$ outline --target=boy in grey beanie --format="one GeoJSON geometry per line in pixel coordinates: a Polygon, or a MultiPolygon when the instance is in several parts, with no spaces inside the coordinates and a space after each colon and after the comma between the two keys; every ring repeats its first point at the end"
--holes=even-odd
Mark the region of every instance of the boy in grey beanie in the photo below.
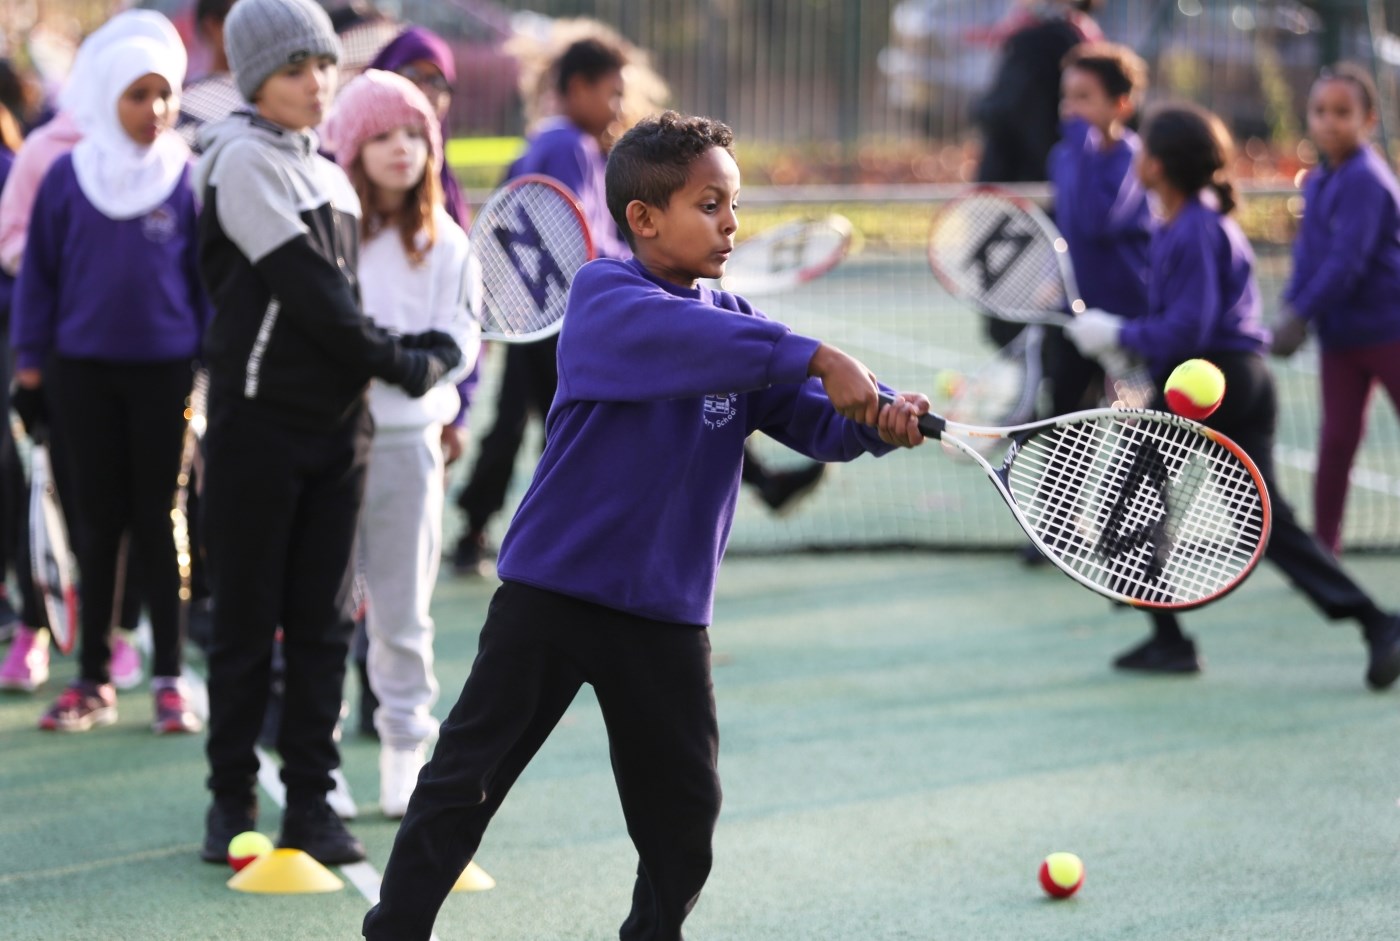
{"type": "Polygon", "coordinates": [[[274,637],[281,628],[285,692],[276,738],[287,798],[278,845],[303,850],[325,865],[363,860],[365,848],[343,825],[326,800],[340,759],[335,737],[353,622],[349,605],[353,544],[363,498],[372,427],[366,391],[372,377],[400,386],[415,398],[451,376],[462,355],[455,339],[437,331],[397,337],[376,326],[361,310],[357,281],[360,205],[353,187],[338,166],[319,155],[316,134],[336,88],[339,48],[327,15],[309,0],[238,0],[225,22],[225,42],[235,82],[254,107],[203,129],[195,184],[202,197],[199,261],[217,315],[205,335],[204,358],[210,374],[204,454],[203,523],[214,605],[208,657],[210,804],[200,858],[222,863],[231,837],[257,827],[257,742],[268,700],[274,637]]]}
{"type": "Polygon", "coordinates": [[[280,68],[325,56],[338,62],[343,54],[328,14],[312,0],[238,0],[224,23],[224,39],[226,55],[239,90],[246,100],[252,102],[266,79],[280,68]]]}

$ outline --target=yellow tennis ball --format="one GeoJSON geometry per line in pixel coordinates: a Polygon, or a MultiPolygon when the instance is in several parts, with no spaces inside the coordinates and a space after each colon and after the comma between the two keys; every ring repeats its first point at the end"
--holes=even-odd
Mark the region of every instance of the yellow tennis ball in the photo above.
{"type": "Polygon", "coordinates": [[[1052,897],[1062,899],[1073,895],[1082,885],[1084,877],[1084,866],[1082,861],[1076,854],[1064,852],[1055,852],[1046,857],[1042,863],[1039,872],[1039,880],[1044,890],[1052,897]]]}
{"type": "Polygon", "coordinates": [[[943,399],[951,399],[956,397],[961,391],[964,381],[963,375],[955,369],[943,369],[936,373],[934,379],[934,386],[937,396],[943,399]]]}
{"type": "Polygon", "coordinates": [[[1165,393],[1168,405],[1175,414],[1196,420],[1203,420],[1216,410],[1223,399],[1226,389],[1225,377],[1218,367],[1205,359],[1190,359],[1177,366],[1170,375],[1165,386],[1165,393]]]}
{"type": "Polygon", "coordinates": [[[259,857],[274,850],[274,846],[270,838],[258,831],[248,831],[239,834],[232,838],[228,847],[227,856],[230,866],[236,871],[240,871],[259,857]]]}

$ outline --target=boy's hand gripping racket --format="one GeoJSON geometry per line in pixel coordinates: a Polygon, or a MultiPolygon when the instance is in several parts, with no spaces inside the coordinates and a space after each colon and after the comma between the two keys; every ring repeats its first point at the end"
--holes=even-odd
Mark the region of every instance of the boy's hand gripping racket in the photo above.
{"type": "Polygon", "coordinates": [[[782,293],[818,278],[839,264],[849,251],[853,237],[853,227],[845,217],[833,214],[819,219],[799,219],[772,228],[740,243],[730,255],[720,285],[725,290],[749,297],[782,293]]]}
{"type": "Polygon", "coordinates": [[[976,461],[987,474],[1032,542],[1063,572],[1100,595],[1138,607],[1158,609],[1190,609],[1218,599],[1240,584],[1263,555],[1271,525],[1270,499],[1255,463],[1232,440],[1186,418],[1155,411],[1101,408],[1010,427],[979,427],[955,423],[932,413],[919,418],[920,431],[976,461]],[[1002,438],[1010,443],[1000,467],[990,464],[977,442],[1002,438]]]}
{"type": "Polygon", "coordinates": [[[478,267],[467,276],[480,278],[478,291],[470,284],[466,293],[481,324],[482,338],[524,343],[552,336],[561,328],[571,282],[577,270],[595,254],[586,220],[575,196],[559,182],[541,175],[529,175],[512,180],[499,189],[477,213],[468,238],[478,267]]]}
{"type": "MultiPolygon", "coordinates": [[[[984,315],[1008,322],[1062,326],[1087,308],[1078,290],[1066,240],[1036,204],[992,187],[978,187],[950,202],[935,218],[929,235],[928,254],[931,270],[948,292],[984,315]]],[[[1145,369],[1132,363],[1124,353],[1103,357],[1110,397],[1118,407],[1143,408],[1151,402],[1155,387],[1145,369]]]]}

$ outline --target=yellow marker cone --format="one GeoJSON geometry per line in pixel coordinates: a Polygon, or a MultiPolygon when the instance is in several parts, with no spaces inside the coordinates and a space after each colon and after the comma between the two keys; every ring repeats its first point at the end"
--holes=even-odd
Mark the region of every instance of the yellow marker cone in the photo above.
{"type": "Polygon", "coordinates": [[[343,888],[343,882],[322,865],[303,851],[296,849],[278,848],[261,856],[227,881],[228,887],[237,891],[268,894],[301,894],[334,892],[343,888]]]}
{"type": "Polygon", "coordinates": [[[490,890],[496,886],[495,880],[474,862],[470,862],[456,881],[451,891],[456,892],[473,892],[490,890]]]}

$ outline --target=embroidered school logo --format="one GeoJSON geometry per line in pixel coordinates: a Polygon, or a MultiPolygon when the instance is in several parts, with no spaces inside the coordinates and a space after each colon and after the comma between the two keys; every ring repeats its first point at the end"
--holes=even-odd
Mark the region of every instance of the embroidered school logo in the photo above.
{"type": "Polygon", "coordinates": [[[703,421],[708,428],[715,429],[723,428],[735,418],[738,411],[737,407],[738,397],[737,393],[707,395],[703,401],[703,421]]]}
{"type": "Polygon", "coordinates": [[[176,222],[174,214],[164,206],[156,208],[142,219],[142,230],[144,235],[149,241],[159,244],[167,243],[176,233],[176,222]]]}

